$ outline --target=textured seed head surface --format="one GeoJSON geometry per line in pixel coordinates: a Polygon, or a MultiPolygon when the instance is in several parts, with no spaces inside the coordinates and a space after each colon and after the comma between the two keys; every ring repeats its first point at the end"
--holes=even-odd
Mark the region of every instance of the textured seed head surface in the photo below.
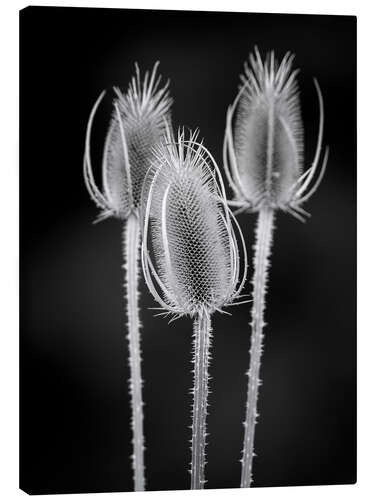
{"type": "Polygon", "coordinates": [[[233,232],[229,215],[214,174],[210,166],[211,161],[202,145],[196,143],[196,133],[186,140],[184,132],[180,132],[176,144],[170,136],[156,148],[152,168],[147,179],[148,187],[143,191],[148,191],[147,197],[151,216],[151,237],[156,270],[164,287],[164,301],[178,313],[195,315],[204,309],[211,312],[229,302],[237,285],[234,266],[238,255],[233,255],[233,232]]]}
{"type": "Polygon", "coordinates": [[[261,60],[258,50],[250,56],[250,64],[245,64],[245,69],[241,79],[244,86],[238,105],[238,110],[235,125],[234,144],[241,187],[245,196],[253,206],[267,205],[274,208],[287,206],[294,193],[292,189],[301,174],[303,158],[303,131],[296,75],[297,71],[292,69],[293,55],[287,54],[279,65],[272,52],[267,55],[265,62],[261,60]]]}
{"type": "Polygon", "coordinates": [[[159,90],[160,77],[156,80],[156,72],[157,66],[156,64],[150,77],[147,72],[142,83],[138,67],[135,68],[137,72],[130,85],[126,94],[122,94],[119,90],[115,89],[117,95],[114,102],[114,110],[106,141],[103,165],[103,180],[106,191],[120,215],[124,215],[134,208],[139,209],[142,186],[145,175],[149,167],[152,154],[152,149],[161,139],[165,130],[165,125],[169,118],[169,112],[172,101],[168,94],[167,85],[159,90]],[[124,150],[125,146],[127,150],[127,159],[124,150]]]}

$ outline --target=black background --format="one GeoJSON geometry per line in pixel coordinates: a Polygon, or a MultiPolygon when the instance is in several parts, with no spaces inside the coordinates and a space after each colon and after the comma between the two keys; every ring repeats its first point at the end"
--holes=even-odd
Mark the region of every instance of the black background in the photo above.
{"type": "MultiPolygon", "coordinates": [[[[317,76],[324,96],[326,117],[325,141],[330,147],[328,170],[319,190],[305,207],[313,216],[305,225],[282,213],[277,217],[266,315],[267,325],[256,441],[254,487],[354,483],[356,474],[356,21],[354,17],[210,13],[29,7],[21,12],[21,127],[20,132],[21,242],[21,487],[30,493],[123,491],[132,490],[130,415],[128,396],[120,221],[110,220],[92,226],[97,212],[85,189],[82,173],[85,128],[90,109],[101,90],[116,85],[126,88],[137,60],[144,70],[160,59],[162,74],[171,80],[174,125],[199,126],[206,145],[220,163],[226,109],[236,96],[239,73],[249,52],[256,43],[262,54],[274,48],[279,59],[288,49],[296,53],[305,132],[306,166],[312,161],[318,124],[317,99],[312,79],[317,76]]],[[[165,319],[153,317],[153,301],[142,282],[141,288],[147,489],[189,489],[190,398],[192,321],[187,318],[169,325],[165,319]]],[[[214,333],[212,354],[207,477],[209,489],[239,486],[249,340],[249,305],[237,306],[232,317],[216,314],[213,320],[214,333]]],[[[108,95],[98,114],[93,133],[93,157],[99,180],[101,153],[112,102],[108,95]]],[[[256,217],[242,214],[239,218],[250,251],[256,217]]]]}

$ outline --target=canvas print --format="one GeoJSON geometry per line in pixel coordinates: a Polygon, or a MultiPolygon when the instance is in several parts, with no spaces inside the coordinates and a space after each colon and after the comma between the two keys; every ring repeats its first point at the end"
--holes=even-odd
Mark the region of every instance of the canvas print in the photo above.
{"type": "Polygon", "coordinates": [[[356,18],[338,16],[29,7],[20,12],[20,487],[29,494],[45,494],[348,484],[356,482],[356,18]]]}

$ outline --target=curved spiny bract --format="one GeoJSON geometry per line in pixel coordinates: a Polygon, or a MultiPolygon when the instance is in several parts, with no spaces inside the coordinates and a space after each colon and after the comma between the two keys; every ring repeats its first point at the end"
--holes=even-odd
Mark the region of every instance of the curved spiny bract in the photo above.
{"type": "Polygon", "coordinates": [[[251,314],[251,342],[244,439],[242,458],[241,487],[249,487],[252,482],[252,473],[257,406],[263,338],[266,289],[273,234],[275,210],[279,209],[289,213],[301,221],[308,215],[301,206],[317,189],[325,172],[328,156],[327,148],[319,169],[322,145],[324,118],[322,94],[316,79],[314,83],[317,91],[320,117],[316,151],[311,167],[303,173],[303,129],[301,117],[297,79],[298,70],[292,69],[293,55],[287,53],[279,65],[271,51],[263,62],[256,48],[241,76],[241,87],[233,104],[228,108],[223,149],[224,168],[235,199],[231,203],[241,211],[258,212],[254,251],[253,302],[251,314]],[[233,122],[235,115],[234,135],[233,122]]]}
{"type": "Polygon", "coordinates": [[[210,154],[197,139],[197,132],[185,137],[184,131],[180,131],[176,141],[169,130],[164,140],[154,151],[154,159],[145,180],[142,196],[142,217],[143,221],[142,262],[146,282],[151,292],[165,313],[178,317],[186,314],[194,319],[194,389],[192,438],[191,489],[204,489],[205,479],[204,473],[205,459],[209,352],[211,333],[211,314],[234,301],[239,295],[246,277],[246,250],[241,232],[227,205],[222,179],[216,163],[210,154]],[[240,251],[235,231],[239,233],[245,261],[244,269],[240,271],[240,251]]]}
{"type": "Polygon", "coordinates": [[[224,165],[227,177],[235,196],[233,204],[241,210],[257,211],[264,207],[286,211],[300,219],[306,214],[301,206],[315,191],[323,178],[328,158],[327,148],[319,171],[322,143],[324,119],[323,101],[319,85],[314,78],[314,83],[317,91],[320,115],[318,137],[314,159],[310,168],[303,174],[303,128],[300,109],[299,94],[297,79],[298,70],[291,68],[294,56],[288,52],[279,65],[273,52],[267,54],[265,61],[261,59],[259,52],[255,49],[244,69],[241,79],[241,87],[233,104],[228,108],[223,149],[224,165]],[[234,134],[233,123],[235,115],[234,134]]]}
{"type": "Polygon", "coordinates": [[[126,94],[122,94],[116,87],[112,116],[104,146],[102,167],[103,187],[102,192],[96,185],[91,164],[90,145],[91,131],[96,111],[104,96],[102,92],[93,107],[89,119],[87,129],[84,162],[84,177],[87,188],[91,197],[101,211],[98,220],[113,216],[124,220],[124,239],[123,252],[125,276],[126,302],[127,306],[130,377],[129,385],[130,389],[132,413],[134,486],[135,490],[141,491],[145,489],[142,384],[141,371],[140,322],[138,308],[138,266],[140,231],[139,217],[141,188],[152,157],[152,149],[161,139],[164,133],[166,124],[169,120],[169,112],[172,101],[168,94],[168,83],[163,87],[159,87],[160,79],[157,75],[158,62],[150,73],[146,72],[145,77],[141,80],[140,72],[136,64],[136,74],[133,78],[126,94]]]}

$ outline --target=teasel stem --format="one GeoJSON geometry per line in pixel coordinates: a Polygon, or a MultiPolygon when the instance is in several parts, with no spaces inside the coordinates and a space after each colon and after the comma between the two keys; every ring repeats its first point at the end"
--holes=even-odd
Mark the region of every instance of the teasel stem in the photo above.
{"type": "Polygon", "coordinates": [[[269,262],[269,258],[271,251],[273,227],[274,210],[268,207],[260,209],[256,228],[254,249],[255,253],[254,260],[253,295],[253,301],[251,325],[251,337],[250,362],[246,410],[246,419],[244,423],[245,429],[242,461],[241,488],[250,487],[252,480],[252,465],[254,453],[254,446],[255,428],[257,416],[257,409],[258,389],[261,384],[260,377],[260,371],[263,339],[264,315],[266,290],[269,262]]]}
{"type": "Polygon", "coordinates": [[[140,242],[140,227],[138,217],[134,214],[130,214],[124,224],[123,250],[124,260],[126,297],[128,324],[128,332],[130,376],[129,386],[130,390],[132,415],[133,449],[132,462],[133,460],[134,484],[134,491],[145,491],[144,462],[143,408],[142,393],[141,360],[140,337],[140,323],[138,305],[138,280],[139,274],[138,269],[138,265],[140,242]]]}
{"type": "Polygon", "coordinates": [[[204,489],[205,479],[204,471],[205,467],[206,425],[208,389],[208,369],[210,356],[209,353],[211,334],[211,318],[207,311],[203,310],[196,318],[194,322],[194,382],[193,395],[194,399],[193,404],[192,443],[191,482],[191,489],[204,489]]]}

